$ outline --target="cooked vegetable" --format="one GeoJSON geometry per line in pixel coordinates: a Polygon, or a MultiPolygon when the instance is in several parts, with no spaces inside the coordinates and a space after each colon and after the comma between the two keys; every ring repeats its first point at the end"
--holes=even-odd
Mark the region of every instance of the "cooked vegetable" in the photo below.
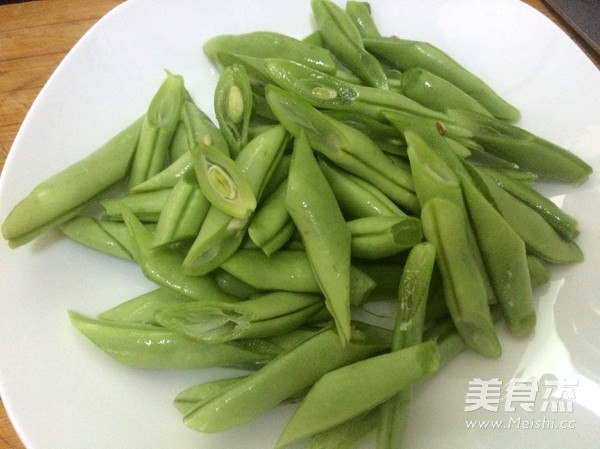
{"type": "Polygon", "coordinates": [[[497,328],[499,320],[517,337],[533,331],[536,320],[535,288],[551,279],[547,264],[583,262],[577,220],[535,189],[538,180],[578,184],[589,178],[593,168],[571,152],[517,126],[520,113],[475,75],[433,45],[381,35],[367,2],[347,1],[345,10],[329,0],[311,0],[317,30],[303,40],[268,31],[214,37],[202,47],[221,73],[212,99],[217,125],[192,101],[181,76],[168,73],[145,114],[95,152],[40,184],[7,216],[1,231],[11,247],[21,246],[55,225],[69,238],[114,257],[135,261],[156,288],[90,318],[70,310],[71,323],[110,357],[131,367],[157,369],[220,367],[249,369],[250,373],[190,386],[174,399],[186,425],[201,432],[217,432],[241,425],[282,404],[300,403],[277,443],[277,449],[306,442],[308,448],[351,448],[369,433],[376,430],[378,449],[401,448],[415,382],[425,382],[465,348],[490,359],[502,354],[497,328]],[[355,319],[368,301],[390,302],[392,330],[355,319]]]}

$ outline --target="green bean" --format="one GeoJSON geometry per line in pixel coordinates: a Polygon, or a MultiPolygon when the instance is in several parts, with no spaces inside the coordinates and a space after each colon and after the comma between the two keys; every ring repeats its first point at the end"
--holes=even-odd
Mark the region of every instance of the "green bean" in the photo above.
{"type": "Polygon", "coordinates": [[[427,303],[426,314],[426,322],[432,322],[451,316],[447,305],[445,299],[442,279],[439,270],[435,269],[432,278],[430,296],[427,303]]]}
{"type": "Polygon", "coordinates": [[[376,427],[378,449],[401,447],[415,382],[422,382],[466,348],[490,359],[502,355],[495,324],[501,317],[515,337],[531,331],[536,322],[533,289],[550,279],[546,263],[580,262],[584,256],[574,240],[580,234],[577,221],[535,190],[537,178],[579,184],[589,177],[593,168],[568,150],[508,123],[520,119],[519,111],[443,51],[427,43],[381,36],[367,1],[348,0],[345,11],[331,0],[310,0],[317,31],[301,40],[270,31],[218,36],[205,43],[203,50],[220,71],[213,104],[218,126],[193,101],[180,76],[169,73],[142,117],[86,158],[39,185],[8,216],[1,229],[11,248],[25,243],[56,225],[66,237],[121,259],[135,260],[155,288],[90,318],[69,310],[71,323],[108,356],[128,366],[147,369],[187,369],[221,367],[254,370],[252,374],[195,385],[179,393],[174,401],[188,427],[203,432],[217,432],[240,425],[279,405],[302,401],[275,446],[281,449],[306,441],[308,448],[350,448],[376,427]],[[397,309],[393,331],[354,321],[352,313],[374,299],[388,302],[397,296],[397,309]]]}
{"type": "Polygon", "coordinates": [[[201,226],[197,236],[182,262],[182,268],[184,273],[189,276],[204,276],[217,268],[231,256],[240,246],[246,234],[249,219],[240,219],[230,216],[219,209],[211,206],[201,226]]]}
{"type": "Polygon", "coordinates": [[[153,246],[162,246],[194,238],[196,237],[210,207],[210,203],[202,193],[197,182],[196,178],[193,173],[188,172],[183,175],[172,189],[158,218],[156,227],[153,237],[153,246]]]}
{"type": "Polygon", "coordinates": [[[296,230],[295,226],[290,216],[285,207],[285,199],[287,188],[287,180],[284,180],[274,192],[266,198],[264,202],[258,208],[248,228],[248,234],[251,240],[268,255],[272,254],[283,246],[291,237],[296,230]]]}
{"type": "Polygon", "coordinates": [[[325,48],[319,30],[314,30],[316,31],[313,31],[302,39],[302,42],[322,48],[325,48]]]}
{"type": "Polygon", "coordinates": [[[174,161],[178,159],[189,151],[189,146],[187,136],[187,130],[183,122],[180,117],[175,129],[173,136],[171,140],[167,154],[167,161],[174,161]]]}
{"type": "Polygon", "coordinates": [[[577,220],[572,216],[568,214],[549,199],[529,186],[517,180],[498,169],[483,167],[478,168],[484,171],[493,178],[496,183],[526,204],[535,210],[546,219],[551,226],[566,240],[574,240],[580,233],[577,220]]]}
{"type": "Polygon", "coordinates": [[[158,173],[145,181],[133,187],[130,192],[132,194],[143,193],[160,190],[172,189],[182,176],[189,172],[193,171],[192,157],[188,147],[188,151],[170,164],[158,173]]]}
{"type": "Polygon", "coordinates": [[[540,258],[530,254],[528,254],[527,257],[528,268],[529,270],[532,288],[535,288],[545,284],[549,281],[550,277],[548,270],[540,258]]]}
{"type": "MultiPolygon", "coordinates": [[[[208,213],[192,246],[189,250],[183,262],[183,272],[192,275],[203,275],[215,269],[238,249],[246,233],[250,218],[241,219],[233,217],[213,206],[209,209],[208,213]]],[[[277,126],[266,131],[249,142],[240,153],[236,159],[236,163],[251,187],[255,197],[259,201],[265,188],[272,174],[276,171],[288,141],[288,134],[282,126],[277,126]]]]}
{"type": "Polygon", "coordinates": [[[213,271],[211,275],[221,290],[228,294],[241,300],[245,300],[260,292],[260,290],[241,280],[220,267],[213,271]]]}
{"type": "Polygon", "coordinates": [[[520,111],[504,100],[483,81],[465,68],[440,49],[428,43],[401,39],[394,37],[381,37],[379,38],[364,38],[363,43],[369,51],[383,58],[393,65],[403,71],[416,67],[420,67],[452,83],[478,101],[495,116],[507,121],[517,121],[520,117],[520,111]]]}
{"type": "Polygon", "coordinates": [[[327,307],[333,317],[342,341],[348,341],[350,337],[350,307],[351,285],[350,279],[351,235],[333,193],[319,167],[305,134],[301,131],[294,141],[294,148],[290,165],[285,205],[301,236],[316,280],[326,299],[327,307]],[[304,188],[306,180],[310,180],[312,187],[309,191],[304,188]]]}
{"type": "Polygon", "coordinates": [[[382,112],[389,109],[405,111],[439,120],[448,120],[447,116],[441,112],[428,108],[400,93],[357,84],[343,78],[339,74],[329,75],[304,65],[281,59],[270,59],[262,61],[245,61],[248,63],[253,62],[256,70],[260,72],[266,81],[271,81],[283,89],[296,95],[315,107],[350,112],[371,118],[371,120],[384,120],[382,112]]]}
{"type": "Polygon", "coordinates": [[[443,121],[447,121],[448,118],[446,114],[427,107],[399,92],[392,90],[388,91],[368,86],[357,86],[355,88],[359,95],[358,100],[347,105],[346,109],[364,114],[372,117],[378,120],[384,120],[383,112],[389,110],[398,111],[402,111],[421,116],[443,121]]]}
{"type": "Polygon", "coordinates": [[[383,68],[377,58],[365,50],[360,33],[351,19],[342,8],[329,0],[311,0],[311,7],[323,42],[344,65],[368,84],[383,89],[388,89],[387,77],[383,68]]]}
{"type": "Polygon", "coordinates": [[[140,133],[139,140],[133,159],[129,180],[129,189],[146,180],[162,170],[166,162],[169,150],[179,119],[185,91],[183,78],[179,75],[175,75],[167,72],[167,77],[153,98],[146,113],[140,133]]]}
{"type": "Polygon", "coordinates": [[[408,255],[399,285],[397,294],[398,310],[392,338],[391,350],[395,351],[421,342],[424,326],[425,313],[432,281],[436,252],[435,246],[428,242],[422,242],[412,248],[408,255]]]}
{"type": "Polygon", "coordinates": [[[187,94],[181,109],[181,120],[186,131],[188,146],[188,150],[200,143],[214,147],[224,154],[229,154],[229,147],[226,139],[221,131],[211,120],[206,113],[197,106],[187,94]]]}
{"type": "Polygon", "coordinates": [[[72,218],[89,202],[121,180],[128,174],[139,136],[143,118],[139,118],[89,155],[47,179],[37,186],[11,210],[2,225],[2,234],[11,248],[16,248],[29,242],[51,228],[72,218]],[[95,171],[94,167],[103,167],[95,171]]]}
{"type": "Polygon", "coordinates": [[[224,137],[228,144],[230,150],[230,154],[235,158],[240,151],[248,142],[248,131],[250,118],[252,111],[252,92],[248,75],[243,65],[237,64],[233,64],[225,67],[222,71],[215,90],[214,107],[217,120],[224,137]]]}
{"type": "Polygon", "coordinates": [[[122,207],[125,207],[136,215],[142,221],[156,223],[173,189],[164,189],[161,190],[138,193],[117,197],[104,198],[99,201],[104,210],[104,217],[114,220],[122,220],[122,207]]]}
{"type": "Polygon", "coordinates": [[[402,77],[402,91],[405,95],[429,108],[439,111],[445,112],[449,109],[461,109],[474,111],[480,114],[488,116],[493,115],[476,100],[465,92],[447,80],[419,67],[415,67],[403,72],[402,77]]]}
{"type": "Polygon", "coordinates": [[[62,234],[74,241],[107,254],[128,260],[133,260],[131,240],[128,230],[124,223],[84,216],[78,216],[58,225],[58,227],[62,234]]]}
{"type": "Polygon", "coordinates": [[[338,110],[330,110],[326,111],[327,115],[347,125],[354,127],[366,135],[383,151],[391,155],[406,157],[406,143],[402,135],[395,128],[372,117],[366,115],[359,112],[340,109],[338,110]]]}
{"type": "Polygon", "coordinates": [[[335,73],[336,65],[331,53],[327,50],[280,33],[261,31],[234,35],[222,35],[211,38],[202,46],[206,55],[211,59],[221,68],[225,65],[221,59],[221,54],[236,54],[260,59],[265,58],[276,57],[290,60],[304,64],[326,73],[335,73]]]}
{"type": "Polygon", "coordinates": [[[306,449],[352,449],[372,431],[377,427],[379,411],[380,409],[376,408],[363,414],[339,424],[331,428],[313,435],[308,440],[306,449]]]}
{"type": "Polygon", "coordinates": [[[277,443],[276,448],[281,449],[289,447],[317,433],[341,423],[376,407],[394,395],[436,371],[440,366],[435,342],[427,342],[397,351],[368,358],[328,372],[319,379],[310,390],[286,426],[277,443]]]}
{"type": "Polygon", "coordinates": [[[270,176],[261,194],[261,198],[266,198],[274,193],[281,183],[287,180],[289,170],[289,166],[291,159],[291,154],[287,152],[287,148],[283,151],[286,151],[277,165],[270,176]]]}
{"type": "MultiPolygon", "coordinates": [[[[391,351],[397,351],[421,343],[432,274],[435,262],[435,246],[430,243],[425,242],[415,246],[409,253],[398,289],[398,310],[394,327],[391,346],[391,351]]],[[[397,394],[381,405],[380,418],[377,437],[377,448],[382,449],[397,449],[401,447],[413,394],[412,388],[408,387],[397,394]]]]}
{"type": "Polygon", "coordinates": [[[265,77],[283,89],[293,92],[317,108],[340,108],[357,100],[359,96],[358,92],[354,85],[333,75],[327,74],[293,61],[279,58],[263,60],[265,77]]]}
{"type": "Polygon", "coordinates": [[[213,345],[208,345],[196,342],[161,327],[149,324],[119,322],[89,318],[71,310],[69,316],[73,325],[106,354],[121,364],[135,368],[150,369],[194,369],[210,367],[225,367],[245,369],[256,369],[273,359],[281,352],[281,348],[271,342],[262,340],[250,340],[213,345]]]}
{"type": "Polygon", "coordinates": [[[533,173],[527,171],[521,170],[517,167],[483,167],[483,166],[479,169],[494,170],[511,179],[520,182],[528,187],[533,188],[536,182],[539,178],[539,176],[533,173]]]}
{"type": "Polygon", "coordinates": [[[371,14],[371,8],[369,2],[363,1],[350,0],[346,2],[346,12],[353,22],[362,37],[380,37],[381,35],[371,14]]]}
{"type": "Polygon", "coordinates": [[[101,320],[123,322],[127,323],[158,324],[155,318],[156,312],[165,307],[191,301],[190,299],[163,288],[157,288],[146,293],[137,296],[105,311],[99,314],[97,318],[101,320]]]}
{"type": "Polygon", "coordinates": [[[187,412],[227,390],[241,380],[247,377],[247,375],[218,379],[193,386],[179,393],[174,400],[174,405],[182,414],[186,414],[187,412]]]}
{"type": "Polygon", "coordinates": [[[326,177],[328,182],[332,189],[340,207],[344,215],[347,219],[355,219],[373,216],[395,216],[402,217],[406,215],[399,207],[377,188],[368,182],[357,176],[349,173],[339,168],[324,158],[319,158],[320,167],[326,177]]]}
{"type": "Polygon", "coordinates": [[[157,322],[164,327],[194,340],[210,344],[216,344],[240,339],[273,337],[288,332],[304,324],[324,306],[324,301],[321,295],[286,292],[268,292],[235,304],[229,303],[209,303],[197,301],[166,307],[157,312],[156,317],[157,322]]]}
{"type": "MultiPolygon", "coordinates": [[[[425,132],[418,133],[413,131],[406,131],[405,136],[409,144],[408,153],[418,198],[424,206],[431,198],[443,198],[448,200],[458,207],[463,215],[468,216],[459,180],[457,176],[465,170],[462,165],[448,148],[444,151],[443,145],[435,144],[439,135],[425,132]]],[[[468,251],[473,257],[479,272],[472,274],[482,280],[486,290],[489,303],[494,303],[496,299],[486,268],[485,263],[478,247],[472,227],[468,224],[463,228],[467,238],[468,251]]]]}
{"type": "Polygon", "coordinates": [[[576,242],[564,240],[543,217],[530,207],[496,184],[494,180],[485,173],[480,172],[497,207],[504,218],[509,224],[525,242],[527,251],[549,262],[556,263],[565,263],[580,262],[584,260],[584,255],[576,242]]]}
{"type": "Polygon", "coordinates": [[[303,251],[279,250],[268,256],[261,251],[249,249],[240,249],[221,265],[221,268],[237,278],[260,290],[282,290],[312,293],[321,292],[312,270],[307,254],[303,251]]]}
{"type": "MultiPolygon", "coordinates": [[[[300,251],[283,249],[275,252],[268,256],[261,250],[251,249],[240,249],[227,260],[221,264],[221,268],[237,278],[258,290],[280,290],[309,293],[321,293],[321,288],[312,270],[311,264],[307,254],[304,250],[300,251]]],[[[350,304],[356,306],[361,305],[368,297],[375,286],[374,282],[369,275],[354,266],[350,266],[350,304]]]]}
{"type": "Polygon", "coordinates": [[[514,125],[508,124],[496,119],[484,116],[468,111],[451,110],[447,113],[455,122],[473,132],[473,139],[482,144],[485,148],[490,153],[517,164],[521,169],[533,172],[544,178],[560,182],[579,184],[586,180],[593,171],[592,167],[572,152],[514,125]]]}
{"type": "Polygon", "coordinates": [[[449,200],[441,197],[437,197],[429,200],[423,207],[421,218],[426,240],[436,245],[436,258],[443,280],[446,302],[456,327],[467,346],[477,353],[487,357],[495,358],[501,356],[501,348],[492,321],[488,303],[488,294],[486,284],[481,275],[477,259],[473,252],[467,229],[469,225],[465,211],[449,200]]]}
{"type": "Polygon", "coordinates": [[[249,183],[234,160],[213,147],[199,142],[191,151],[193,163],[198,183],[203,194],[213,206],[233,217],[241,219],[247,219],[256,207],[256,198],[249,183]]]}
{"type": "Polygon", "coordinates": [[[348,227],[352,235],[351,252],[353,257],[372,259],[382,258],[398,254],[410,248],[422,241],[423,237],[420,220],[414,217],[406,216],[379,216],[377,217],[367,217],[355,219],[347,222],[348,227]]]}
{"type": "MultiPolygon", "coordinates": [[[[378,301],[389,300],[397,295],[399,283],[404,266],[404,260],[380,260],[357,260],[355,263],[356,268],[374,280],[375,286],[369,294],[368,301],[378,301]]],[[[405,253],[399,256],[405,258],[405,253]]]]}
{"type": "Polygon", "coordinates": [[[184,423],[190,427],[199,431],[210,433],[228,429],[249,421],[278,405],[286,399],[304,390],[314,384],[324,374],[336,368],[371,356],[384,350],[389,343],[389,332],[384,329],[360,323],[354,323],[352,333],[352,339],[344,346],[334,326],[324,328],[300,344],[282,354],[259,370],[234,385],[226,391],[187,413],[184,417],[184,423]]]}
{"type": "Polygon", "coordinates": [[[410,174],[396,165],[365,135],[359,131],[321,113],[307,103],[289,93],[274,86],[268,86],[267,93],[267,101],[284,126],[297,138],[301,132],[305,132],[310,146],[341,167],[372,183],[400,206],[414,212],[420,208],[413,191],[414,188],[410,174]]]}
{"type": "MultiPolygon", "coordinates": [[[[198,384],[180,392],[174,400],[174,404],[179,411],[184,415],[219,395],[223,394],[241,380],[247,379],[248,375],[239,376],[213,380],[198,384]]],[[[314,328],[300,328],[280,336],[267,340],[281,346],[281,351],[287,351],[315,335],[318,329],[314,328]]],[[[282,404],[296,402],[304,396],[304,391],[300,391],[292,396],[283,400],[282,404]]]]}
{"type": "Polygon", "coordinates": [[[535,325],[536,317],[535,307],[526,255],[525,243],[495,208],[474,185],[471,179],[464,177],[461,181],[461,185],[478,245],[481,250],[494,291],[509,331],[516,335],[523,335],[532,330],[535,325]]]}
{"type": "Polygon", "coordinates": [[[473,137],[473,133],[469,130],[458,125],[449,120],[444,121],[433,118],[421,116],[398,110],[391,110],[382,112],[383,116],[397,129],[403,133],[412,130],[425,128],[429,130],[436,130],[439,134],[453,138],[459,141],[463,139],[469,139],[473,137]]]}
{"type": "Polygon", "coordinates": [[[220,290],[212,278],[205,276],[189,276],[182,272],[181,268],[183,260],[182,255],[167,247],[153,247],[153,239],[152,235],[135,216],[135,215],[126,209],[123,209],[123,217],[132,237],[135,258],[140,265],[142,271],[145,276],[159,286],[173,291],[177,294],[193,299],[200,300],[235,302],[238,298],[231,297],[220,290]]]}

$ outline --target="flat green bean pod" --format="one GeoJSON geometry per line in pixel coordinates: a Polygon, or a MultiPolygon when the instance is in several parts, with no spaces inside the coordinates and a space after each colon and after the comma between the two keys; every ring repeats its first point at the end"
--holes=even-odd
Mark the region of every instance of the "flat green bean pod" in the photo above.
{"type": "Polygon", "coordinates": [[[185,414],[192,409],[220,394],[225,391],[239,381],[248,376],[244,375],[242,376],[238,376],[219,379],[202,383],[189,388],[179,393],[174,400],[175,407],[183,414],[185,414]]]}
{"type": "Polygon", "coordinates": [[[584,260],[583,253],[575,241],[564,240],[545,219],[533,209],[496,184],[494,180],[484,173],[480,172],[497,207],[504,218],[524,241],[529,252],[549,262],[556,263],[565,263],[580,262],[584,260]]]}
{"type": "Polygon", "coordinates": [[[320,295],[286,292],[271,292],[261,294],[235,304],[229,303],[220,303],[192,302],[166,307],[157,312],[156,319],[159,324],[191,339],[209,344],[216,344],[240,339],[272,337],[286,333],[304,324],[324,307],[324,298],[320,295]]]}
{"type": "Polygon", "coordinates": [[[389,343],[389,332],[384,329],[360,323],[353,323],[352,337],[346,345],[342,345],[338,334],[333,326],[324,328],[308,339],[282,354],[264,367],[234,385],[222,393],[188,412],[184,417],[184,423],[190,427],[202,432],[211,433],[228,429],[249,421],[280,404],[288,398],[303,391],[314,384],[324,374],[336,368],[371,356],[384,350],[389,343]]]}
{"type": "Polygon", "coordinates": [[[188,172],[182,176],[172,190],[165,203],[164,207],[160,213],[153,236],[153,246],[161,246],[192,239],[196,237],[210,207],[210,203],[202,192],[193,173],[188,172]]]}
{"type": "MultiPolygon", "coordinates": [[[[408,153],[418,198],[422,205],[426,205],[433,198],[443,198],[453,203],[466,218],[467,211],[462,192],[458,175],[465,170],[462,165],[451,151],[444,152],[442,145],[430,146],[429,134],[406,131],[405,136],[409,144],[408,153]]],[[[483,282],[486,289],[489,303],[494,303],[496,299],[487,271],[473,231],[468,222],[463,229],[467,238],[465,251],[469,252],[474,259],[479,272],[472,275],[478,278],[483,282]]]]}
{"type": "Polygon", "coordinates": [[[470,111],[449,110],[448,115],[459,125],[473,132],[473,139],[481,144],[490,153],[517,164],[520,168],[537,174],[542,178],[560,182],[579,184],[586,180],[593,171],[592,167],[576,155],[568,150],[531,133],[519,127],[491,117],[487,117],[470,111]]]}
{"type": "Polygon", "coordinates": [[[205,112],[200,109],[187,94],[181,109],[181,123],[183,123],[186,133],[188,144],[188,149],[193,147],[199,143],[215,147],[224,154],[229,154],[229,147],[226,139],[221,131],[212,121],[205,112]]]}
{"type": "MultiPolygon", "coordinates": [[[[424,242],[417,245],[409,252],[398,288],[398,310],[392,336],[391,351],[397,351],[421,343],[425,324],[427,304],[430,294],[430,287],[435,261],[435,246],[428,242],[424,242]]],[[[377,436],[377,444],[379,449],[395,449],[401,447],[406,426],[413,395],[412,388],[408,387],[398,393],[380,406],[379,422],[377,436]]]]}
{"type": "Polygon", "coordinates": [[[247,283],[221,268],[218,268],[210,273],[221,290],[228,294],[241,300],[245,300],[260,292],[260,290],[247,283]]]}
{"type": "Polygon", "coordinates": [[[376,408],[363,414],[339,424],[324,431],[315,434],[310,437],[307,442],[306,449],[354,449],[360,441],[361,441],[371,432],[377,428],[379,413],[379,409],[376,408]]]}
{"type": "Polygon", "coordinates": [[[415,195],[411,174],[393,163],[388,156],[379,149],[366,135],[355,129],[325,115],[295,95],[274,86],[269,85],[266,92],[267,99],[274,113],[285,127],[297,138],[301,132],[305,133],[311,147],[322,154],[336,164],[354,174],[372,183],[400,206],[412,212],[418,211],[419,205],[415,195]]]}
{"type": "Polygon", "coordinates": [[[158,325],[155,316],[158,311],[165,307],[192,301],[192,299],[179,295],[168,289],[161,288],[157,288],[126,301],[99,314],[97,318],[101,320],[158,325]]]}
{"type": "Polygon", "coordinates": [[[170,161],[174,161],[178,159],[189,151],[189,147],[187,135],[187,130],[180,116],[180,118],[178,122],[169,146],[167,157],[167,164],[170,161]]]}
{"type": "Polygon", "coordinates": [[[270,80],[282,88],[295,93],[316,107],[331,108],[338,108],[351,103],[357,99],[359,95],[357,90],[352,84],[333,76],[289,60],[281,59],[269,59],[264,61],[265,71],[270,80]]]}
{"type": "Polygon", "coordinates": [[[563,210],[549,199],[538,192],[532,187],[500,170],[494,168],[478,167],[479,171],[484,171],[494,179],[496,183],[526,204],[530,206],[546,219],[551,226],[566,240],[574,240],[580,233],[577,220],[563,210]]]}
{"type": "Polygon", "coordinates": [[[382,192],[370,183],[357,176],[347,172],[341,169],[324,158],[319,158],[319,162],[321,169],[326,177],[345,217],[349,220],[372,216],[397,216],[401,217],[407,215],[399,207],[382,192]]]}
{"type": "Polygon", "coordinates": [[[466,212],[449,200],[439,197],[430,199],[424,206],[421,216],[424,234],[427,240],[436,246],[436,259],[443,279],[446,302],[457,330],[467,346],[477,353],[487,357],[495,358],[501,355],[501,347],[493,323],[488,302],[487,286],[480,273],[479,265],[471,247],[467,230],[469,224],[466,212]]]}
{"type": "Polygon", "coordinates": [[[146,180],[161,171],[166,164],[169,148],[178,124],[185,91],[183,78],[179,75],[175,75],[167,72],[167,77],[153,98],[145,115],[133,161],[129,178],[129,189],[146,180]]]}
{"type": "Polygon", "coordinates": [[[218,66],[223,67],[221,59],[221,53],[237,54],[257,58],[269,58],[274,57],[292,60],[309,66],[327,73],[335,73],[336,67],[334,59],[328,50],[279,33],[262,31],[233,35],[222,35],[211,38],[202,46],[206,55],[214,61],[218,66]]]}
{"type": "Polygon", "coordinates": [[[414,217],[406,216],[378,216],[360,218],[346,222],[352,236],[351,250],[353,257],[372,259],[388,257],[402,252],[413,247],[422,241],[423,237],[420,220],[414,217]]]}
{"type": "Polygon", "coordinates": [[[528,265],[526,257],[526,248],[525,243],[498,211],[475,186],[470,178],[462,177],[461,185],[473,227],[494,291],[508,328],[514,335],[523,335],[532,330],[536,322],[536,313],[528,265]]]}
{"type": "Polygon", "coordinates": [[[502,98],[483,81],[465,68],[443,51],[429,43],[402,39],[395,37],[381,37],[377,38],[364,38],[363,42],[366,48],[373,53],[385,59],[391,64],[403,71],[416,67],[420,67],[447,80],[474,98],[493,114],[503,120],[514,121],[520,119],[520,112],[502,98]]]}
{"type": "MultiPolygon", "coordinates": [[[[213,206],[209,210],[197,236],[183,261],[183,272],[192,275],[203,275],[215,269],[235,252],[241,244],[250,221],[250,217],[242,219],[234,217],[213,206]]],[[[271,177],[277,170],[282,159],[289,137],[285,129],[280,125],[269,129],[252,140],[242,150],[236,159],[236,163],[249,184],[258,202],[271,177]]]]}
{"type": "MultiPolygon", "coordinates": [[[[258,290],[279,290],[310,293],[320,293],[321,289],[312,269],[307,253],[303,250],[290,250],[282,249],[267,256],[262,250],[252,249],[239,249],[227,260],[222,263],[220,268],[226,271],[239,280],[258,290]]],[[[350,303],[354,306],[359,306],[367,300],[376,285],[372,278],[360,269],[352,265],[350,269],[350,303]]]]}
{"type": "Polygon", "coordinates": [[[180,178],[189,172],[193,171],[192,157],[188,147],[186,153],[182,155],[158,173],[145,181],[131,188],[130,192],[131,194],[142,193],[173,188],[180,178]]]}
{"type": "Polygon", "coordinates": [[[527,262],[531,280],[531,284],[534,289],[539,286],[547,283],[550,279],[550,275],[548,270],[540,258],[531,254],[527,254],[527,262]]]}
{"type": "Polygon", "coordinates": [[[218,288],[214,280],[207,276],[189,276],[182,272],[181,268],[184,256],[168,247],[154,247],[152,235],[135,216],[135,215],[126,209],[123,209],[123,216],[132,237],[135,258],[145,276],[159,286],[173,291],[177,294],[198,300],[234,302],[238,299],[228,295],[218,288]]]}
{"type": "Polygon", "coordinates": [[[420,67],[416,67],[402,72],[402,93],[425,106],[438,111],[445,112],[449,109],[460,109],[471,110],[484,115],[491,116],[493,115],[475,99],[445,79],[438,76],[420,67]]]}
{"type": "Polygon", "coordinates": [[[384,402],[397,393],[432,374],[439,369],[439,359],[435,342],[427,342],[401,350],[368,358],[329,372],[319,379],[308,393],[286,426],[276,445],[277,449],[287,448],[314,435],[370,410],[384,402]]]}
{"type": "Polygon", "coordinates": [[[194,369],[212,367],[225,367],[245,369],[256,369],[273,359],[281,352],[281,347],[264,340],[251,340],[213,345],[207,345],[193,341],[178,334],[155,325],[136,323],[126,323],[90,318],[70,310],[69,315],[72,324],[105,353],[118,362],[130,367],[145,369],[194,369]]]}
{"type": "Polygon", "coordinates": [[[198,183],[202,192],[212,205],[229,215],[242,219],[248,218],[256,207],[256,198],[249,183],[234,160],[213,147],[199,142],[191,151],[193,163],[198,183]]]}
{"type": "Polygon", "coordinates": [[[350,307],[351,285],[350,277],[351,235],[333,193],[319,167],[305,134],[301,131],[295,139],[292,160],[290,165],[285,205],[301,236],[316,280],[326,299],[327,307],[334,319],[341,339],[348,342],[350,335],[350,307]],[[306,190],[305,185],[306,180],[310,180],[312,188],[306,190]]]}
{"type": "Polygon", "coordinates": [[[323,42],[344,65],[368,84],[383,89],[388,89],[387,76],[378,59],[367,51],[364,47],[361,34],[348,14],[340,7],[329,0],[311,0],[311,7],[323,42]]]}
{"type": "Polygon", "coordinates": [[[90,201],[126,177],[129,172],[144,118],[135,121],[89,155],[47,179],[34,188],[30,193],[13,208],[2,224],[2,234],[12,249],[25,244],[57,225],[73,217],[90,201]],[[94,170],[93,167],[102,167],[102,170],[94,170]]]}
{"type": "Polygon", "coordinates": [[[60,231],[68,238],[89,247],[97,250],[123,259],[134,260],[131,238],[125,223],[115,221],[84,216],[78,216],[58,225],[60,231]]]}
{"type": "Polygon", "coordinates": [[[214,107],[217,120],[224,137],[227,142],[232,156],[235,157],[248,142],[248,132],[250,119],[252,112],[253,97],[248,75],[243,65],[237,64],[227,66],[223,69],[215,90],[214,103],[214,107]]]}
{"type": "Polygon", "coordinates": [[[287,190],[287,180],[284,180],[274,192],[266,198],[264,202],[258,208],[248,228],[248,234],[251,240],[268,255],[272,255],[271,254],[285,245],[296,231],[295,226],[285,206],[285,198],[287,190]]]}
{"type": "Polygon", "coordinates": [[[114,220],[123,220],[122,215],[122,207],[125,207],[137,216],[142,221],[156,223],[173,189],[164,189],[160,190],[124,195],[126,196],[104,198],[99,201],[104,210],[104,217],[114,220]]]}
{"type": "Polygon", "coordinates": [[[346,2],[346,12],[356,27],[362,37],[379,37],[381,36],[376,24],[371,14],[371,7],[369,2],[363,1],[350,0],[346,2]]]}

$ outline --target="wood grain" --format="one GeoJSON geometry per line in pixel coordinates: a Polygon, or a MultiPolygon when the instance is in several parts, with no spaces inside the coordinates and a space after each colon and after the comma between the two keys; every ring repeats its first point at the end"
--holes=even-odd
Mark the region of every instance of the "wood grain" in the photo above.
{"type": "MultiPolygon", "coordinates": [[[[12,143],[21,125],[34,100],[52,73],[68,52],[83,35],[104,15],[124,0],[40,0],[9,4],[5,1],[0,1],[0,174],[12,143]]],[[[600,55],[596,54],[576,33],[541,0],[524,0],[524,2],[540,11],[560,26],[581,48],[600,70],[600,55]]],[[[3,408],[0,403],[0,449],[26,449],[15,432],[3,408]]]]}

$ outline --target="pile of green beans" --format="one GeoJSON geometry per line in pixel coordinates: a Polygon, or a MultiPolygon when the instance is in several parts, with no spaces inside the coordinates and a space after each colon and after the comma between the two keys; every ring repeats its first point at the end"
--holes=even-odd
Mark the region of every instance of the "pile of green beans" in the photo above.
{"type": "Polygon", "coordinates": [[[246,370],[243,375],[192,386],[174,399],[186,425],[201,432],[218,432],[244,423],[283,403],[296,402],[300,404],[275,446],[280,449],[304,442],[308,448],[352,448],[371,431],[377,431],[377,449],[401,448],[414,383],[421,382],[466,348],[488,359],[502,356],[496,328],[503,324],[515,337],[529,334],[536,324],[535,288],[549,280],[548,264],[582,262],[583,254],[577,244],[578,222],[536,191],[536,181],[581,184],[593,169],[574,154],[517,126],[521,113],[440,49],[429,44],[380,35],[367,2],[347,1],[345,9],[328,0],[311,0],[317,30],[302,40],[268,31],[214,37],[204,44],[204,53],[221,71],[214,95],[215,123],[193,101],[181,75],[168,73],[145,113],[95,152],[40,184],[12,210],[1,227],[3,236],[15,249],[55,226],[69,238],[109,255],[134,261],[157,288],[91,318],[70,310],[71,323],[116,361],[136,368],[171,369],[222,367],[246,370]],[[391,301],[396,307],[395,326],[391,330],[356,320],[354,312],[372,301],[391,301]]]}

